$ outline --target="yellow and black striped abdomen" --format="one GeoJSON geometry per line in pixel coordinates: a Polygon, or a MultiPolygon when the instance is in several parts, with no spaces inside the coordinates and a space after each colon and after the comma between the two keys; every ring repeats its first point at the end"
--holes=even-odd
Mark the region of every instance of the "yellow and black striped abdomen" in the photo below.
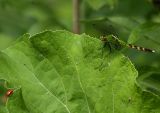
{"type": "Polygon", "coordinates": [[[156,51],[146,48],[137,46],[130,44],[128,44],[128,47],[139,50],[139,51],[150,52],[154,53],[156,51]]]}

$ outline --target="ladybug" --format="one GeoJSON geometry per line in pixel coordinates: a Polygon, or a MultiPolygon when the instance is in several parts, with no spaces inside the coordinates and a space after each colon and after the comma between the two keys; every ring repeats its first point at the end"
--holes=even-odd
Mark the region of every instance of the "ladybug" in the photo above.
{"type": "Polygon", "coordinates": [[[5,95],[8,97],[12,95],[14,91],[11,89],[9,89],[6,93],[5,95]]]}

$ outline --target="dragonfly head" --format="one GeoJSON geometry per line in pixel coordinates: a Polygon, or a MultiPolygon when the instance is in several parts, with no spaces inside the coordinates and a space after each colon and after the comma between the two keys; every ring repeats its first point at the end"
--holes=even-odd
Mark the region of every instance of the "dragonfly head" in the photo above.
{"type": "Polygon", "coordinates": [[[107,37],[103,36],[101,36],[100,39],[102,42],[107,42],[107,37]]]}
{"type": "Polygon", "coordinates": [[[109,35],[105,36],[101,36],[100,39],[102,42],[113,42],[115,38],[115,36],[113,35],[109,35]]]}

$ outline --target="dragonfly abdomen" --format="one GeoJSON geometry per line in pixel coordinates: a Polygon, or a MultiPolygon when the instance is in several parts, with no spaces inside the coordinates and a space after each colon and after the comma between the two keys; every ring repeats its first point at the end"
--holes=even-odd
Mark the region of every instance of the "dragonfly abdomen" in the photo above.
{"type": "Polygon", "coordinates": [[[150,52],[154,53],[156,51],[146,48],[137,46],[130,44],[128,44],[128,47],[139,50],[139,51],[150,52]]]}

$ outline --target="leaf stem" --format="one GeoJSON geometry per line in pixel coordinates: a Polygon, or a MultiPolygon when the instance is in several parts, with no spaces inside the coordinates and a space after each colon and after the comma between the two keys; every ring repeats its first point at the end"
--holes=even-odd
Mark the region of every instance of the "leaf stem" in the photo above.
{"type": "Polygon", "coordinates": [[[80,32],[80,0],[73,0],[73,32],[79,34],[80,32]]]}

